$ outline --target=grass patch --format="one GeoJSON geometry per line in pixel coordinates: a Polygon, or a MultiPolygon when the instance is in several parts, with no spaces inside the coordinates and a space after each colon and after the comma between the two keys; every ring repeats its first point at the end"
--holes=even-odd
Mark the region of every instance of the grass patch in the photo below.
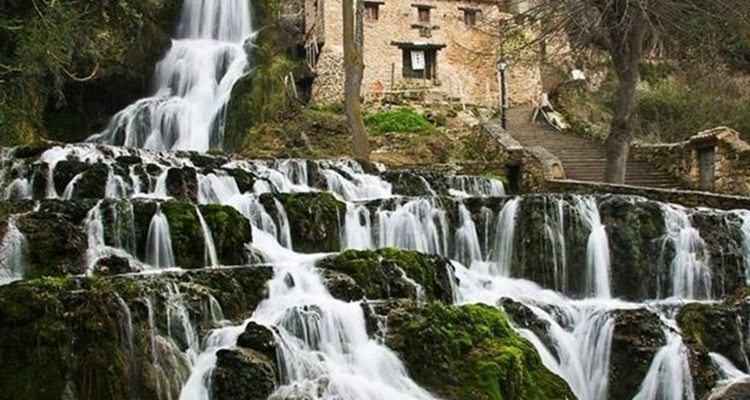
{"type": "Polygon", "coordinates": [[[365,125],[373,132],[379,133],[402,132],[412,132],[417,133],[434,131],[435,127],[422,115],[409,108],[401,108],[396,110],[384,111],[366,115],[364,119],[365,125]]]}

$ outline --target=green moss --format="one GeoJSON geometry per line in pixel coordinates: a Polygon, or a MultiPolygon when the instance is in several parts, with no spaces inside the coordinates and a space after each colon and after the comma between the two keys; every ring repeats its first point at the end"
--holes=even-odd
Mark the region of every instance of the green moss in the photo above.
{"type": "Polygon", "coordinates": [[[389,315],[389,344],[401,353],[410,373],[416,380],[441,396],[453,399],[574,399],[572,392],[564,380],[546,369],[532,344],[515,333],[502,312],[495,308],[483,305],[446,306],[436,302],[423,307],[411,307],[389,315]]]}
{"type": "Polygon", "coordinates": [[[298,252],[308,253],[335,252],[340,250],[340,225],[346,212],[346,205],[335,198],[331,193],[325,192],[318,193],[307,193],[281,194],[277,195],[265,194],[261,196],[260,200],[266,210],[278,221],[276,213],[276,206],[274,200],[278,200],[284,208],[288,218],[290,229],[293,249],[298,252]]]}
{"type": "Polygon", "coordinates": [[[298,106],[288,95],[293,89],[287,86],[296,84],[284,82],[292,75],[297,81],[311,73],[300,58],[294,55],[294,36],[289,32],[285,32],[279,18],[280,2],[276,0],[267,2],[253,2],[253,11],[254,25],[260,28],[253,47],[249,49],[249,56],[253,61],[254,69],[233,87],[231,98],[227,108],[224,147],[229,150],[238,150],[245,146],[251,146],[256,143],[252,128],[265,122],[286,119],[298,106]]]}
{"type": "Polygon", "coordinates": [[[130,397],[127,380],[121,379],[126,373],[125,355],[119,345],[119,330],[117,317],[111,313],[117,306],[115,294],[106,282],[95,280],[42,279],[26,281],[0,288],[0,334],[3,338],[0,347],[0,399],[65,399],[64,392],[71,390],[77,399],[126,399],[130,397]]]}
{"type": "Polygon", "coordinates": [[[374,250],[349,250],[323,260],[318,263],[318,267],[343,273],[351,277],[364,290],[365,296],[371,299],[404,298],[417,299],[417,294],[414,285],[403,278],[403,274],[423,287],[426,300],[438,300],[448,303],[452,302],[452,298],[449,279],[447,273],[448,261],[442,258],[413,251],[389,248],[374,250]]]}
{"type": "Polygon", "coordinates": [[[177,265],[186,268],[199,268],[204,266],[204,261],[205,243],[199,219],[194,205],[187,203],[170,201],[162,204],[162,210],[168,221],[173,251],[177,265]]]}
{"type": "Polygon", "coordinates": [[[219,258],[219,262],[224,265],[240,265],[246,263],[246,258],[244,246],[252,240],[252,230],[249,221],[245,218],[235,209],[229,206],[215,205],[201,205],[200,210],[211,232],[217,252],[219,258]]]}

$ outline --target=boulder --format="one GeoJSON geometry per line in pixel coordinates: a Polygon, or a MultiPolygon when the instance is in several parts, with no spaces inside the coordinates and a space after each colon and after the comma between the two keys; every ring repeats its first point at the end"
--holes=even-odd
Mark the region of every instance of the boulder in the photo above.
{"type": "Polygon", "coordinates": [[[212,397],[217,399],[230,400],[266,400],[275,389],[277,378],[275,369],[272,362],[265,356],[252,350],[241,348],[236,349],[222,349],[217,352],[216,366],[212,374],[212,397]]]}
{"type": "Polygon", "coordinates": [[[246,326],[244,332],[237,338],[237,346],[247,349],[253,350],[267,357],[275,363],[277,358],[277,347],[276,340],[272,331],[268,328],[253,321],[249,321],[246,326]]]}
{"type": "Polygon", "coordinates": [[[180,201],[193,202],[197,202],[197,190],[198,184],[195,169],[188,167],[181,168],[171,168],[168,170],[166,180],[167,194],[180,201]]]}
{"type": "Polygon", "coordinates": [[[439,303],[431,303],[424,306],[409,306],[391,311],[388,317],[387,345],[399,353],[411,377],[437,395],[445,398],[458,400],[521,399],[576,399],[570,388],[562,378],[546,369],[532,344],[514,332],[503,313],[496,308],[484,305],[447,306],[439,303]]]}
{"type": "Polygon", "coordinates": [[[609,382],[609,399],[632,399],[639,391],[641,385],[648,372],[655,355],[666,343],[664,327],[658,315],[646,309],[635,309],[631,310],[619,310],[614,312],[615,325],[612,336],[610,361],[609,382]]]}
{"type": "MultiPolygon", "coordinates": [[[[318,268],[348,275],[356,283],[357,287],[348,286],[344,287],[334,285],[329,287],[333,295],[340,295],[342,300],[350,301],[360,299],[355,296],[360,294],[358,287],[363,291],[363,295],[369,299],[383,299],[404,298],[418,300],[435,300],[450,304],[454,301],[448,268],[453,268],[448,260],[438,256],[422,254],[414,251],[385,248],[373,251],[369,250],[364,251],[350,250],[326,258],[316,263],[318,268]]],[[[342,284],[349,281],[331,280],[329,274],[328,283],[342,284]]]]}
{"type": "Polygon", "coordinates": [[[340,251],[341,246],[340,227],[346,212],[346,205],[335,198],[330,192],[317,192],[315,193],[297,193],[291,194],[287,193],[274,195],[270,194],[263,194],[260,198],[260,202],[278,224],[279,219],[274,199],[278,200],[284,208],[288,218],[290,229],[293,249],[298,252],[307,253],[334,252],[340,251]]]}
{"type": "Polygon", "coordinates": [[[657,287],[658,282],[668,282],[667,276],[668,270],[661,266],[662,243],[659,239],[664,235],[664,220],[662,211],[658,203],[647,201],[640,201],[622,196],[608,196],[599,203],[599,209],[602,221],[605,227],[609,243],[611,266],[612,295],[633,301],[657,298],[657,293],[666,293],[667,287],[657,287]]]}
{"type": "Polygon", "coordinates": [[[707,400],[746,400],[750,399],[750,378],[744,378],[739,380],[731,382],[725,386],[715,389],[707,400]]]}

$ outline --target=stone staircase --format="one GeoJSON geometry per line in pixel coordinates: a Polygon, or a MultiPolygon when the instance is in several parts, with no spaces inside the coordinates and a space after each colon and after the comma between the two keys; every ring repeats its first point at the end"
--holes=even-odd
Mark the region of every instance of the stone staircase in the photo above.
{"type": "MultiPolygon", "coordinates": [[[[534,108],[527,107],[511,108],[508,112],[508,130],[514,138],[525,147],[539,146],[545,148],[559,159],[565,170],[567,179],[596,182],[602,182],[606,159],[604,145],[569,134],[556,131],[539,116],[536,122],[530,121],[534,108]]],[[[628,164],[625,183],[629,185],[660,188],[680,188],[680,184],[675,178],[651,165],[631,158],[628,164]]]]}

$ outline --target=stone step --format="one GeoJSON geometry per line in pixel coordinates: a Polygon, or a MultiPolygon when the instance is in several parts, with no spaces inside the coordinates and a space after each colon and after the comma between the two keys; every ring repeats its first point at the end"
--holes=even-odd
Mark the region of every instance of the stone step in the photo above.
{"type": "MultiPolygon", "coordinates": [[[[602,182],[607,158],[603,144],[556,131],[547,124],[539,121],[530,121],[534,109],[528,108],[516,108],[508,111],[510,133],[520,144],[526,147],[542,147],[557,157],[562,164],[568,178],[577,180],[602,182]]],[[[654,187],[680,187],[679,182],[671,176],[646,163],[630,159],[626,176],[626,184],[654,187]]]]}

